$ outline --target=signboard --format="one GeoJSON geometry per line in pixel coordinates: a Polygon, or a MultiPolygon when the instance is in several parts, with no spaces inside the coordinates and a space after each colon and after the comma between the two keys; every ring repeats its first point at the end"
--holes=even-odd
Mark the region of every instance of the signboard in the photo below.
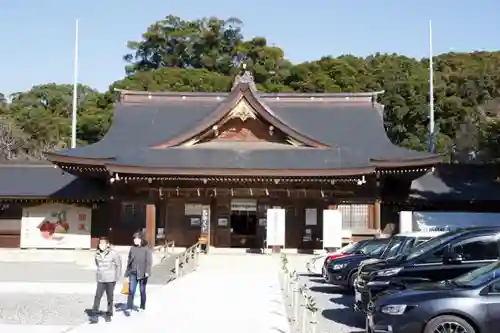
{"type": "Polygon", "coordinates": [[[449,231],[457,229],[478,226],[500,226],[500,213],[481,213],[459,212],[412,212],[412,217],[411,221],[412,225],[412,231],[422,231],[426,232],[433,231],[449,231]]]}
{"type": "Polygon", "coordinates": [[[285,226],[286,218],[285,209],[278,209],[274,208],[267,210],[267,222],[266,237],[268,246],[285,246],[285,226]]]}
{"type": "Polygon", "coordinates": [[[305,211],[305,225],[317,225],[317,209],[315,208],[307,208],[305,211]]]}
{"type": "Polygon", "coordinates": [[[201,204],[185,204],[185,211],[184,215],[189,216],[200,216],[202,213],[203,205],[201,204]]]}
{"type": "Polygon", "coordinates": [[[323,248],[342,248],[342,213],[338,210],[329,209],[323,211],[323,248]]]}
{"type": "Polygon", "coordinates": [[[257,210],[257,200],[251,199],[235,199],[231,200],[231,211],[251,211],[256,212],[257,210]]]}
{"type": "Polygon", "coordinates": [[[209,232],[209,208],[205,207],[202,209],[201,220],[201,236],[204,237],[208,236],[209,232]]]}
{"type": "Polygon", "coordinates": [[[91,247],[91,237],[90,233],[91,223],[91,209],[89,208],[70,205],[58,204],[45,204],[39,206],[23,208],[23,214],[21,222],[21,248],[51,248],[72,249],[76,248],[87,249],[91,247]]]}
{"type": "Polygon", "coordinates": [[[401,211],[399,217],[400,228],[399,231],[400,233],[404,233],[413,231],[413,212],[409,211],[401,211]]]}

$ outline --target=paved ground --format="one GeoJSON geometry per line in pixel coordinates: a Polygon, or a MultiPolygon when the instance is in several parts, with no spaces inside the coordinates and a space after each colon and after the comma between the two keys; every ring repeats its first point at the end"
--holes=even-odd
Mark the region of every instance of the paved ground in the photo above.
{"type": "Polygon", "coordinates": [[[319,308],[318,317],[318,333],[365,333],[365,321],[364,316],[354,312],[352,308],[354,301],[354,297],[352,291],[346,290],[324,283],[320,276],[312,276],[306,273],[305,264],[308,259],[312,257],[308,255],[288,255],[289,263],[300,275],[300,279],[301,283],[307,284],[310,289],[310,293],[315,299],[319,308]]]}
{"type": "MultiPolygon", "coordinates": [[[[55,332],[61,332],[74,326],[87,322],[88,318],[84,310],[92,306],[95,289],[95,274],[93,270],[91,252],[73,259],[66,253],[62,261],[60,256],[53,261],[39,253],[30,256],[26,252],[19,254],[0,251],[0,332],[40,333],[55,332]],[[23,262],[14,261],[16,257],[23,262]]],[[[170,259],[167,258],[162,264],[156,265],[153,269],[149,291],[153,293],[172,278],[170,259]]],[[[116,290],[115,297],[116,302],[124,302],[125,296],[119,294],[120,285],[116,290]]],[[[105,296],[102,302],[102,308],[105,309],[105,296]]]]}
{"type": "Polygon", "coordinates": [[[201,265],[198,270],[161,288],[150,298],[147,311],[140,313],[133,313],[130,318],[118,313],[111,323],[103,323],[83,325],[71,330],[70,333],[128,332],[143,332],[154,333],[158,332],[181,333],[202,331],[224,333],[286,333],[290,332],[278,278],[279,259],[273,256],[249,255],[210,255],[201,257],[201,265]]]}

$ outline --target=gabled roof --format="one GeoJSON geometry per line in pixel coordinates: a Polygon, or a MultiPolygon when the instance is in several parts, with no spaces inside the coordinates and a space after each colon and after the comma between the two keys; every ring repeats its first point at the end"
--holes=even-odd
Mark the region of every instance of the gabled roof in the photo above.
{"type": "Polygon", "coordinates": [[[35,199],[40,198],[92,200],[102,199],[106,197],[106,188],[99,182],[76,177],[55,167],[51,163],[42,161],[28,162],[12,162],[0,162],[0,199],[11,199],[22,198],[35,199]]]}
{"type": "Polygon", "coordinates": [[[495,165],[453,164],[442,164],[436,166],[434,170],[413,181],[410,190],[410,200],[441,201],[462,201],[466,202],[477,201],[496,201],[500,200],[500,180],[499,182],[500,171],[499,167],[495,165]]]}
{"type": "Polygon", "coordinates": [[[47,154],[48,159],[55,163],[70,165],[79,164],[104,166],[111,172],[151,174],[242,175],[282,175],[284,169],[291,175],[326,175],[371,173],[377,168],[429,166],[440,160],[439,156],[410,150],[393,145],[389,140],[385,132],[380,108],[372,101],[377,93],[321,94],[265,94],[254,91],[248,83],[240,83],[229,93],[161,93],[121,91],[121,99],[117,104],[113,123],[109,131],[101,141],[93,145],[47,154]],[[252,144],[231,143],[210,145],[202,144],[189,146],[183,145],[203,132],[212,130],[244,98],[259,118],[299,143],[303,147],[292,147],[261,142],[252,144]]]}

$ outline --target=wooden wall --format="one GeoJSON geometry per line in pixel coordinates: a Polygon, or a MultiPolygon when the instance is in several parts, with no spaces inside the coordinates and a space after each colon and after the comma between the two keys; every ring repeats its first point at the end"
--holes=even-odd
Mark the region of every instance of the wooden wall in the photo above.
{"type": "MultiPolygon", "coordinates": [[[[189,246],[197,242],[200,235],[200,227],[191,225],[189,216],[185,216],[185,204],[199,204],[210,207],[210,245],[218,247],[231,247],[234,242],[230,227],[231,204],[232,197],[226,197],[167,198],[156,203],[156,228],[164,228],[166,239],[175,241],[176,245],[182,247],[189,246]],[[218,219],[228,219],[228,225],[219,225],[218,219]]],[[[323,210],[336,207],[322,200],[301,198],[288,199],[278,198],[262,197],[257,199],[257,218],[266,218],[267,209],[276,206],[286,209],[286,228],[285,247],[290,248],[317,249],[322,248],[323,210]],[[306,208],[315,208],[317,212],[317,225],[305,226],[306,208]],[[307,229],[311,230],[312,241],[302,241],[307,229]]],[[[125,227],[117,222],[125,218],[112,212],[109,216],[112,222],[112,238],[115,244],[130,244],[130,238],[133,232],[140,228],[144,228],[144,223],[138,220],[134,227],[125,227]]],[[[366,232],[362,232],[361,236],[374,234],[376,207],[372,204],[370,209],[366,232]]],[[[256,245],[262,246],[265,238],[266,230],[264,226],[258,226],[257,231],[256,245]]],[[[109,202],[108,207],[116,213],[118,202],[109,202]]]]}

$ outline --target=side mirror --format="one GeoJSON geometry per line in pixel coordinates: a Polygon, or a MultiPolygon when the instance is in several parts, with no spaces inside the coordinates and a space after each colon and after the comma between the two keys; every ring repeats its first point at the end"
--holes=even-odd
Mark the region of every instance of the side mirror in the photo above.
{"type": "Polygon", "coordinates": [[[446,264],[458,264],[462,262],[463,261],[463,257],[461,254],[453,252],[448,252],[444,257],[443,263],[446,264]]]}

